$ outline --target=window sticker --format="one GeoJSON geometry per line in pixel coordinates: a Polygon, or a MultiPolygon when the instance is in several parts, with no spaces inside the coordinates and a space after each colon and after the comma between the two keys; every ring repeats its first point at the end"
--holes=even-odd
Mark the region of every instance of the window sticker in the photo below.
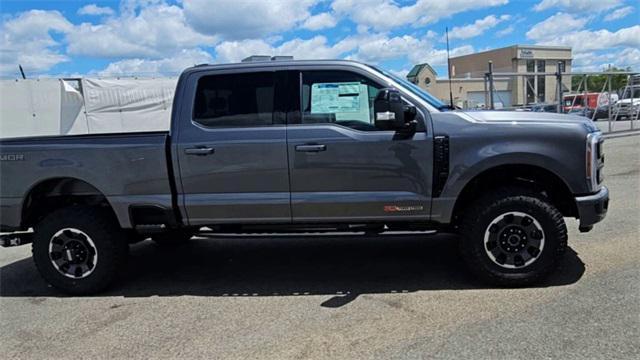
{"type": "Polygon", "coordinates": [[[340,83],[314,83],[311,88],[311,113],[334,113],[337,120],[356,120],[370,123],[370,115],[368,91],[368,87],[364,84],[357,82],[342,82],[340,83]]]}

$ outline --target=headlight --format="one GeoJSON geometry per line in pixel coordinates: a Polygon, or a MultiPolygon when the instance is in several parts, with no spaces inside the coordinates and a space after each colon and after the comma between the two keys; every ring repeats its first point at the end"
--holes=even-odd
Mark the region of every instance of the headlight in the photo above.
{"type": "Polygon", "coordinates": [[[601,131],[587,134],[585,158],[586,164],[586,178],[592,191],[598,191],[601,187],[601,183],[603,179],[602,169],[604,165],[604,155],[602,146],[603,144],[603,139],[601,131]]]}

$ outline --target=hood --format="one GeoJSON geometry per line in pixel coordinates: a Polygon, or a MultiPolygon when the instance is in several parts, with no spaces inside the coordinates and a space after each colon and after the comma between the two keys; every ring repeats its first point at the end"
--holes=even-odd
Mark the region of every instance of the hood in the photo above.
{"type": "Polygon", "coordinates": [[[632,98],[628,98],[626,99],[622,99],[617,101],[616,104],[629,104],[633,102],[635,104],[639,102],[640,102],[640,100],[639,98],[635,98],[631,99],[632,98]]]}
{"type": "Polygon", "coordinates": [[[545,112],[509,111],[470,111],[464,113],[477,121],[488,122],[512,122],[525,123],[529,122],[534,123],[583,123],[587,124],[592,123],[590,119],[580,116],[568,114],[561,114],[545,112]]]}
{"type": "Polygon", "coordinates": [[[493,111],[469,111],[464,114],[479,122],[498,123],[512,123],[524,125],[529,124],[549,124],[581,125],[589,132],[595,132],[599,130],[593,122],[588,117],[566,114],[561,114],[545,112],[493,111]]]}

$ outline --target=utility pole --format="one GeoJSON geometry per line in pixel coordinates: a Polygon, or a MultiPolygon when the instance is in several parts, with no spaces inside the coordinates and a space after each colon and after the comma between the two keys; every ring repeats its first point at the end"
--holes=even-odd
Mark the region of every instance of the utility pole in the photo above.
{"type": "Polygon", "coordinates": [[[448,32],[448,27],[446,27],[446,39],[447,53],[448,73],[449,86],[450,104],[451,109],[454,109],[453,99],[452,90],[452,81],[451,77],[452,75],[451,73],[452,71],[450,59],[449,41],[448,32]]]}
{"type": "Polygon", "coordinates": [[[493,69],[493,65],[492,61],[489,61],[488,66],[489,64],[489,70],[488,74],[489,82],[489,88],[490,108],[491,110],[495,110],[494,99],[494,86],[493,69]]]}
{"type": "Polygon", "coordinates": [[[557,113],[562,113],[562,101],[563,97],[562,88],[562,80],[561,63],[559,60],[557,64],[556,78],[557,86],[556,90],[557,92],[557,113]]]}

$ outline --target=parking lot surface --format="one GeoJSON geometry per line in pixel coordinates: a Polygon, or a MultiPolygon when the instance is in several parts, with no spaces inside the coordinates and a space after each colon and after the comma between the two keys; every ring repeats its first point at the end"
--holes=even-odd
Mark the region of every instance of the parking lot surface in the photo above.
{"type": "Polygon", "coordinates": [[[576,220],[567,219],[570,235],[570,249],[558,273],[537,287],[514,289],[489,288],[478,283],[465,271],[456,251],[455,236],[275,236],[198,238],[179,248],[166,250],[148,241],[132,246],[127,279],[106,293],[91,297],[67,297],[52,289],[39,277],[30,257],[30,246],[0,249],[0,353],[3,358],[159,358],[278,359],[370,358],[389,359],[521,359],[544,358],[579,359],[640,359],[640,135],[606,140],[606,183],[612,195],[608,217],[590,233],[578,234],[576,220]]]}

